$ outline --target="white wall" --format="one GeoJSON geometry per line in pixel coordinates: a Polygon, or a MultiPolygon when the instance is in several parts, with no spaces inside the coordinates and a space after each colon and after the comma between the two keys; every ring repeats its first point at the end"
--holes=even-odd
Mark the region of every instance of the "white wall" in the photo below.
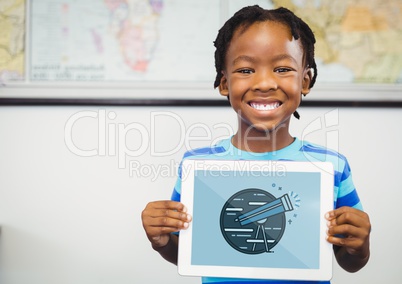
{"type": "MultiPolygon", "coordinates": [[[[76,107],[0,107],[0,284],[28,284],[169,283],[199,283],[199,278],[185,278],[177,275],[176,267],[167,263],[151,249],[142,228],[140,214],[148,201],[169,198],[175,179],[173,171],[186,147],[181,139],[188,135],[191,147],[209,145],[207,141],[194,141],[196,135],[206,137],[208,129],[215,129],[210,140],[228,135],[236,121],[231,108],[190,108],[76,107]],[[72,126],[72,141],[78,149],[90,150],[106,146],[106,152],[90,157],[82,157],[71,152],[72,144],[65,143],[65,128],[77,113],[88,116],[79,119],[72,126]],[[127,157],[127,165],[112,150],[123,151],[126,144],[139,157],[127,157]],[[109,137],[118,132],[115,147],[104,141],[102,131],[109,137]],[[163,170],[159,176],[147,175],[148,169],[163,170]],[[151,153],[151,147],[158,152],[173,152],[159,157],[151,153]],[[104,114],[108,115],[105,124],[97,124],[104,114]],[[151,131],[151,118],[155,118],[155,129],[151,131]],[[142,166],[142,176],[137,176],[138,165],[142,166]],[[153,146],[148,140],[157,142],[153,146]],[[101,131],[98,140],[98,127],[101,131]],[[130,161],[133,168],[130,172],[130,161]]],[[[402,120],[402,109],[360,108],[301,108],[301,121],[293,121],[292,132],[310,141],[334,147],[347,156],[352,167],[355,183],[366,210],[370,215],[373,227],[371,244],[372,256],[368,265],[358,273],[352,274],[344,272],[335,264],[333,283],[397,283],[402,277],[399,258],[402,253],[400,238],[402,230],[398,220],[402,191],[402,182],[399,163],[402,157],[400,124],[402,120]],[[324,124],[321,130],[313,131],[320,121],[324,124]]]]}

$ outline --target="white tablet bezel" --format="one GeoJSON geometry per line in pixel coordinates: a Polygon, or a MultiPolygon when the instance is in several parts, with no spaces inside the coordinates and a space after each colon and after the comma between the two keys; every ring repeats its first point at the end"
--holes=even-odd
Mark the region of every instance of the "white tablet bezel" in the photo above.
{"type": "MultiPolygon", "coordinates": [[[[332,245],[327,242],[325,238],[327,229],[326,220],[324,217],[325,213],[333,209],[333,197],[334,175],[333,165],[328,162],[301,162],[279,161],[252,161],[253,170],[269,171],[277,169],[286,169],[287,172],[316,172],[320,173],[320,214],[322,217],[319,222],[320,226],[319,251],[319,269],[297,269],[281,268],[259,267],[244,267],[220,265],[194,265],[191,263],[192,255],[192,229],[191,222],[188,229],[180,231],[178,257],[178,271],[180,275],[189,276],[225,277],[234,278],[270,279],[293,280],[318,280],[324,281],[332,279],[332,245]],[[268,163],[275,163],[274,167],[268,163]]],[[[188,214],[193,214],[194,196],[194,177],[195,171],[215,169],[236,170],[234,169],[244,168],[242,164],[250,163],[250,161],[214,160],[194,160],[188,159],[183,161],[182,168],[182,183],[181,202],[185,204],[188,209],[188,214]]]]}

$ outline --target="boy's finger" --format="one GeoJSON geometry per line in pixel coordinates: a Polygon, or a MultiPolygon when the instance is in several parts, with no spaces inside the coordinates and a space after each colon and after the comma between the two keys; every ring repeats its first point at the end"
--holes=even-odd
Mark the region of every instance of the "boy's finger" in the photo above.
{"type": "Polygon", "coordinates": [[[338,208],[328,212],[324,215],[327,220],[331,220],[337,218],[342,215],[347,214],[354,214],[363,218],[364,217],[368,216],[367,215],[366,213],[362,211],[351,207],[344,206],[339,208],[338,208]]]}
{"type": "Polygon", "coordinates": [[[339,236],[341,235],[351,237],[355,237],[359,238],[363,237],[363,233],[361,229],[352,225],[346,224],[342,225],[330,227],[329,227],[327,231],[327,234],[331,236],[339,236]]]}
{"type": "Polygon", "coordinates": [[[159,201],[153,202],[149,204],[150,206],[156,209],[166,209],[175,210],[183,212],[187,212],[187,208],[185,207],[183,203],[175,201],[167,200],[162,200],[164,201],[159,201]]]}
{"type": "Polygon", "coordinates": [[[181,220],[187,222],[191,221],[192,219],[191,215],[184,212],[168,209],[161,209],[156,211],[157,213],[152,217],[156,218],[159,217],[163,217],[168,218],[181,220]]]}
{"type": "Polygon", "coordinates": [[[342,214],[336,216],[336,218],[327,218],[328,222],[328,227],[338,226],[346,224],[365,229],[370,231],[371,225],[367,214],[366,213],[359,210],[353,209],[355,210],[342,210],[337,213],[342,212],[342,214]]]}
{"type": "Polygon", "coordinates": [[[179,231],[183,229],[187,229],[189,225],[189,223],[178,220],[166,218],[149,218],[144,226],[146,233],[149,237],[155,237],[166,234],[179,231]]]}

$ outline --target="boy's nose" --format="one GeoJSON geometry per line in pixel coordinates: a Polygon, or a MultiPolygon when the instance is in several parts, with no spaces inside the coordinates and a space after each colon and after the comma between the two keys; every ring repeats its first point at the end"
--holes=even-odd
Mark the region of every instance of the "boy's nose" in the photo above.
{"type": "Polygon", "coordinates": [[[271,90],[276,90],[278,86],[274,76],[275,75],[271,73],[273,72],[257,72],[254,74],[253,89],[253,90],[257,90],[263,92],[267,92],[271,90]]]}

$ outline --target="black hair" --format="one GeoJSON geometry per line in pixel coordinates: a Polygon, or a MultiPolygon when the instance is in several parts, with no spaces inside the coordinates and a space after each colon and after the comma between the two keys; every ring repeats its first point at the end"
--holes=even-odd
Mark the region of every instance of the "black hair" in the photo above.
{"type": "Polygon", "coordinates": [[[216,78],[214,84],[214,88],[218,87],[220,83],[225,65],[225,57],[230,43],[236,30],[240,28],[245,30],[253,24],[259,22],[271,21],[284,24],[290,28],[292,35],[296,41],[300,38],[304,56],[303,59],[306,67],[313,68],[313,77],[308,87],[313,88],[317,75],[317,68],[314,57],[314,45],[316,41],[313,33],[309,26],[304,21],[298,17],[291,11],[283,7],[271,10],[265,10],[257,5],[253,6],[244,7],[233,15],[223,26],[219,31],[216,40],[214,41],[215,51],[215,58],[216,78]]]}

